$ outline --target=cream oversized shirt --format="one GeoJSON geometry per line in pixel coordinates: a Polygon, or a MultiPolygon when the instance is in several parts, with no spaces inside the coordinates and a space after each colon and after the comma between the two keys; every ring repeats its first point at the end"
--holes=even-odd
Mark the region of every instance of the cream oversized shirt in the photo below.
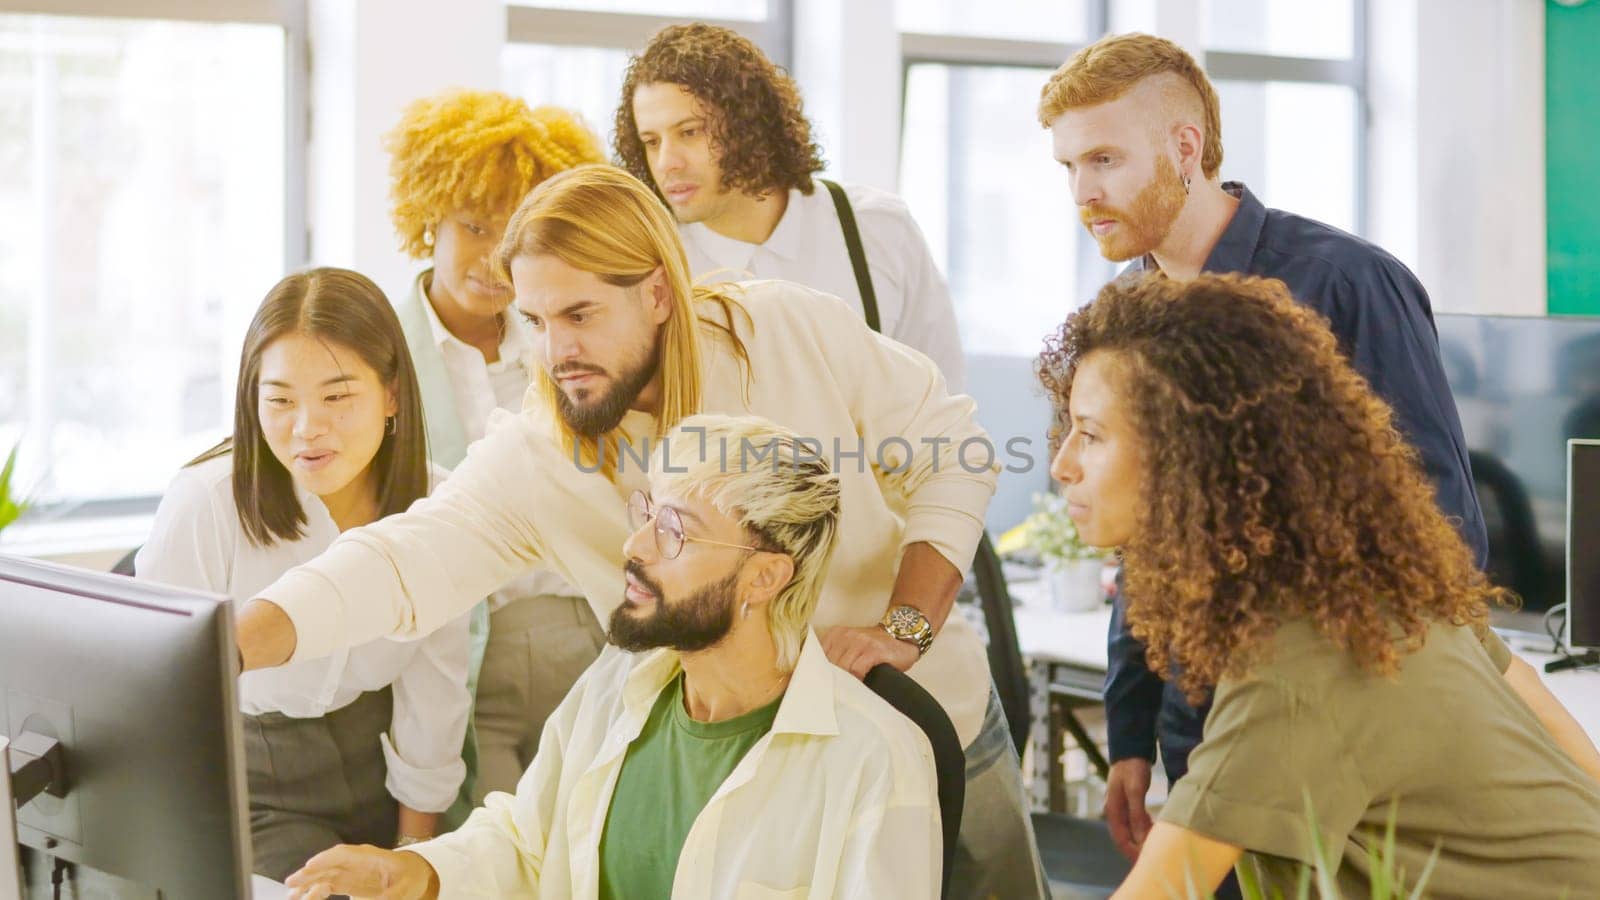
{"type": "MultiPolygon", "coordinates": [[[[873,626],[886,611],[902,549],[913,542],[927,542],[961,571],[971,563],[999,469],[970,397],[949,394],[938,368],[923,354],[870,331],[858,313],[832,297],[786,282],[748,282],[736,288],[748,320],[736,310],[734,323],[751,360],[748,379],[729,342],[710,326],[700,328],[705,412],[767,417],[818,443],[841,477],[840,535],[812,626],[873,626]]],[[[603,624],[622,599],[627,496],[648,483],[642,466],[625,456],[615,482],[597,472],[582,472],[561,443],[555,417],[538,390],[530,388],[521,414],[500,417],[437,491],[407,512],[346,533],[325,553],[257,594],[284,609],[298,633],[293,661],[318,657],[380,637],[421,637],[471,607],[477,600],[541,559],[583,592],[603,624]]],[[[908,672],[942,703],[965,745],[980,731],[992,684],[983,643],[961,615],[951,614],[927,654],[908,672]]],[[[658,428],[653,417],[635,410],[619,426],[639,453],[658,428]]],[[[716,304],[703,304],[701,316],[721,317],[716,304]]]]}
{"type": "MultiPolygon", "coordinates": [[[[827,658],[814,634],[808,636],[770,731],[752,746],[698,815],[680,852],[671,896],[674,900],[816,898],[931,900],[939,895],[942,860],[935,768],[927,738],[913,723],[827,658]]],[[[441,900],[487,900],[508,897],[591,900],[599,895],[600,841],[628,746],[639,735],[659,694],[681,671],[677,653],[665,649],[636,655],[609,646],[547,721],[535,759],[512,795],[493,792],[456,833],[407,848],[428,860],[439,876],[441,900]]]]}

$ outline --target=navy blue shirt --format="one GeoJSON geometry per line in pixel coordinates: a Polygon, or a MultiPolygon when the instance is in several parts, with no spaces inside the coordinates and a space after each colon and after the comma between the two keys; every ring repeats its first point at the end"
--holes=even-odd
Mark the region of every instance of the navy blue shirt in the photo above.
{"type": "MultiPolygon", "coordinates": [[[[1418,451],[1442,511],[1453,519],[1482,567],[1487,557],[1487,537],[1470,472],[1466,442],[1442,365],[1429,298],[1419,281],[1401,262],[1379,247],[1327,225],[1283,211],[1267,208],[1241,184],[1232,181],[1223,187],[1240,199],[1237,211],[1203,266],[1206,272],[1247,274],[1283,280],[1296,300],[1326,317],[1347,359],[1393,409],[1401,432],[1418,451]]],[[[1165,682],[1147,668],[1143,645],[1128,632],[1119,595],[1112,617],[1105,696],[1111,760],[1139,757],[1154,760],[1158,738],[1169,779],[1175,781],[1186,772],[1188,755],[1199,742],[1209,701],[1198,709],[1188,704],[1175,682],[1165,682]]],[[[1147,257],[1132,264],[1128,272],[1154,270],[1154,262],[1147,257]]]]}

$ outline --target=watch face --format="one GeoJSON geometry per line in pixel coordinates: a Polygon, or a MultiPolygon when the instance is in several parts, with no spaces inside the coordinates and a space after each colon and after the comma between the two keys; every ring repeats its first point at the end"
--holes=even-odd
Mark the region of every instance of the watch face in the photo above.
{"type": "Polygon", "coordinates": [[[914,637],[922,628],[924,619],[913,610],[908,608],[896,608],[890,614],[889,624],[895,633],[897,637],[914,637]]]}

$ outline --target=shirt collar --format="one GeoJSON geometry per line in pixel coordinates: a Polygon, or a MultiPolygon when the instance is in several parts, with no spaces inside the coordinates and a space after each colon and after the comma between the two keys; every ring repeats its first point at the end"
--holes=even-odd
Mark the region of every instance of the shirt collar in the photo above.
{"type": "Polygon", "coordinates": [[[813,211],[812,205],[823,193],[815,190],[810,198],[793,188],[789,191],[785,211],[774,230],[762,247],[772,254],[789,261],[800,260],[805,244],[806,220],[813,211]]]}
{"type": "MultiPolygon", "coordinates": [[[[1230,181],[1222,183],[1222,189],[1239,199],[1239,205],[1221,237],[1208,256],[1202,268],[1209,273],[1247,272],[1260,242],[1266,219],[1266,208],[1242,182],[1230,181]]],[[[1130,271],[1153,272],[1160,271],[1152,255],[1146,254],[1133,262],[1129,267],[1130,271]]]]}
{"type": "Polygon", "coordinates": [[[434,271],[430,268],[418,274],[415,283],[415,289],[432,337],[436,346],[442,348],[452,343],[462,343],[444,326],[432,304],[426,289],[426,283],[434,271]]]}
{"type": "MultiPolygon", "coordinates": [[[[808,628],[797,662],[771,728],[772,734],[786,733],[833,737],[839,733],[835,708],[834,679],[835,666],[828,659],[815,634],[808,628]]],[[[681,670],[678,651],[661,649],[648,652],[630,671],[623,686],[623,707],[644,718],[660,693],[681,670]]]]}
{"type": "Polygon", "coordinates": [[[1239,199],[1239,203],[1234,215],[1204,264],[1203,269],[1210,272],[1247,272],[1260,242],[1266,218],[1265,207],[1242,182],[1225,182],[1221,188],[1239,199]]]}
{"type": "MultiPolygon", "coordinates": [[[[525,364],[527,352],[532,348],[522,318],[509,306],[501,315],[503,327],[500,349],[500,360],[510,360],[525,364]]],[[[434,271],[430,269],[418,275],[415,288],[435,344],[442,350],[447,347],[456,347],[478,352],[453,334],[444,326],[432,304],[423,282],[434,271]]]]}
{"type": "Polygon", "coordinates": [[[804,247],[805,224],[802,220],[809,211],[804,204],[812,199],[791,188],[783,215],[772,233],[765,242],[759,244],[742,241],[719,234],[702,223],[693,223],[683,226],[683,231],[710,260],[718,270],[726,270],[725,274],[734,279],[748,278],[754,254],[759,250],[764,250],[783,259],[792,261],[799,259],[804,247]]]}

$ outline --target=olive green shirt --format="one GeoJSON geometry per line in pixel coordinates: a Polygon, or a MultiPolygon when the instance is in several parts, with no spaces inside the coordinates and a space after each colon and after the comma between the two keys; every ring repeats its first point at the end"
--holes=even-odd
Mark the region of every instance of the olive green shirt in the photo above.
{"type": "Polygon", "coordinates": [[[695,721],[686,710],[683,691],[684,677],[682,672],[662,691],[640,733],[627,749],[600,842],[600,900],[638,900],[671,896],[680,852],[688,835],[707,803],[752,747],[772,729],[782,696],[765,706],[732,719],[714,723],[695,721]]]}
{"type": "Polygon", "coordinates": [[[1425,889],[1428,896],[1462,898],[1600,897],[1600,786],[1565,755],[1502,675],[1511,657],[1497,637],[1480,640],[1467,628],[1435,624],[1421,649],[1406,657],[1394,678],[1371,675],[1304,621],[1281,626],[1263,663],[1247,678],[1222,680],[1187,776],[1174,788],[1160,819],[1247,850],[1240,867],[1259,863],[1270,896],[1275,888],[1292,897],[1301,866],[1315,860],[1307,804],[1326,854],[1340,860],[1338,883],[1345,897],[1369,897],[1369,848],[1379,848],[1392,808],[1396,817],[1395,862],[1410,886],[1437,845],[1439,856],[1425,889]]]}

